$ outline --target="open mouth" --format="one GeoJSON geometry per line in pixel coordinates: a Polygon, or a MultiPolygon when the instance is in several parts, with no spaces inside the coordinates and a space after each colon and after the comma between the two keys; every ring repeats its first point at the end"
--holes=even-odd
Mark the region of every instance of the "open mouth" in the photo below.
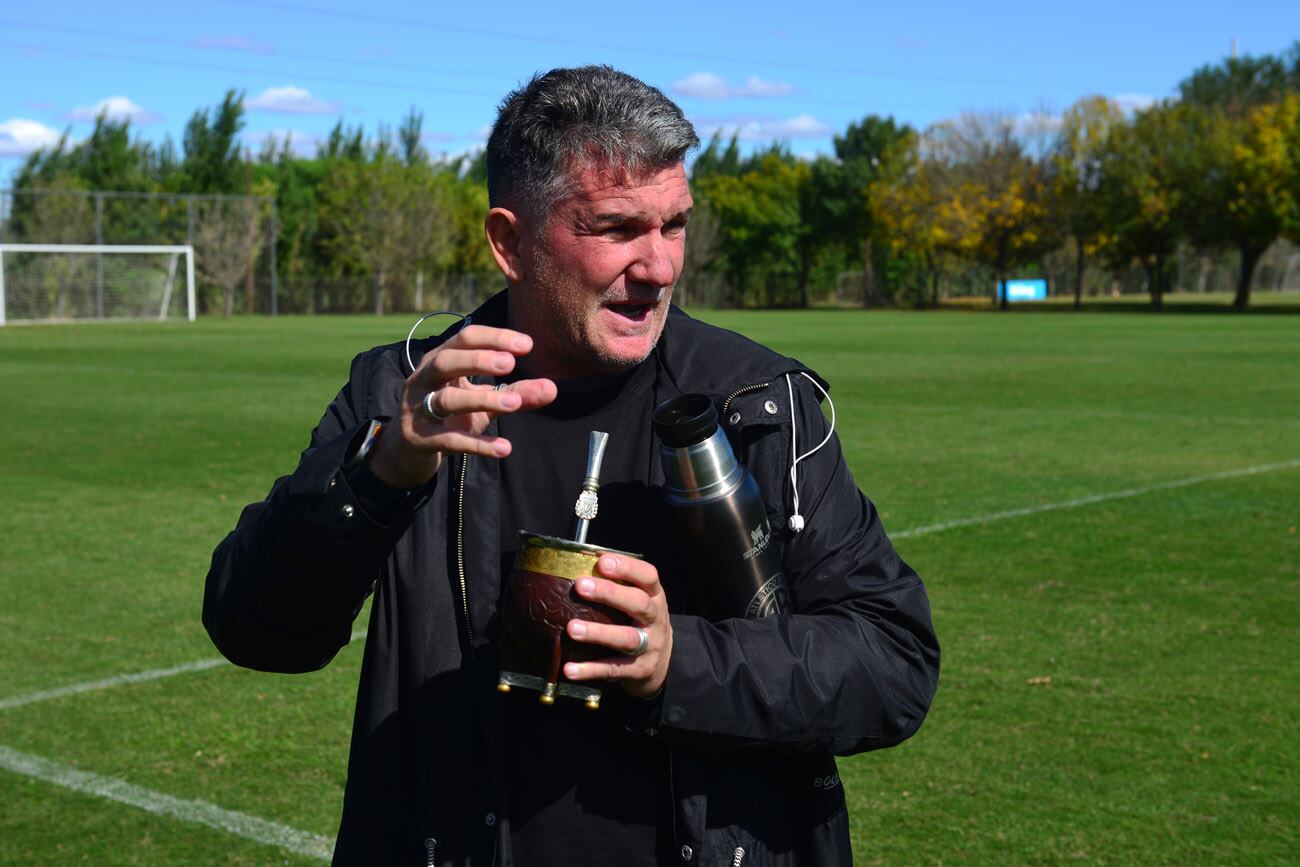
{"type": "Polygon", "coordinates": [[[611,303],[605,306],[612,312],[623,318],[632,322],[643,322],[648,318],[655,305],[650,303],[611,303]]]}

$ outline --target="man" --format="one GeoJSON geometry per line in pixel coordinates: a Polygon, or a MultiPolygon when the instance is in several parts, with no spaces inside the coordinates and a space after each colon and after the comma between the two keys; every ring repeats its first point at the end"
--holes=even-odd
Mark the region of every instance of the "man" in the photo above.
{"type": "Polygon", "coordinates": [[[472,314],[472,324],[415,344],[411,372],[400,344],[375,349],[354,360],[349,381],[325,413],[296,471],[244,512],[235,531],[217,548],[207,585],[203,619],[216,645],[237,665],[286,672],[317,670],[343,646],[366,596],[374,592],[335,863],[512,865],[850,864],[845,798],[832,756],[897,744],[920,726],[937,682],[938,653],[923,584],[893,551],[873,507],[857,490],[835,440],[798,466],[801,532],[792,528],[791,439],[813,445],[828,434],[809,370],[737,335],[700,324],[670,306],[693,204],[682,161],[699,140],[678,107],[653,88],[605,66],[547,72],[505,99],[489,141],[487,239],[509,287],[472,314]],[[660,400],[691,391],[714,397],[738,453],[758,478],[781,552],[794,612],[756,620],[707,621],[693,604],[702,576],[683,563],[661,512],[662,475],[649,417],[660,400]],[[603,649],[603,659],[563,667],[570,682],[605,682],[606,699],[595,713],[567,699],[545,708],[526,692],[496,693],[501,576],[508,573],[519,529],[566,537],[591,429],[611,432],[591,542],[646,555],[644,560],[606,555],[575,592],[627,613],[634,626],[569,621],[567,635],[603,649]]]}

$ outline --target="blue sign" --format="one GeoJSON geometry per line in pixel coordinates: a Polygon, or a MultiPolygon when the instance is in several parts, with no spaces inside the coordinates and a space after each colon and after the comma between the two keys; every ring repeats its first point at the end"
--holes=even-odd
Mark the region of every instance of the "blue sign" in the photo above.
{"type": "Polygon", "coordinates": [[[1005,281],[1005,285],[999,285],[999,299],[1005,298],[1009,301],[1037,301],[1046,300],[1048,296],[1048,285],[1046,279],[1017,279],[1005,281]]]}

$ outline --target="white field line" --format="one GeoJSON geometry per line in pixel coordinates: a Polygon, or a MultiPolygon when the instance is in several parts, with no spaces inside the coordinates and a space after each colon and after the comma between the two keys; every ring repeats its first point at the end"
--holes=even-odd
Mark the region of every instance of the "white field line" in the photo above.
{"type": "Polygon", "coordinates": [[[1208,482],[1253,475],[1300,467],[1300,458],[1276,463],[1249,467],[1193,477],[1136,488],[1121,490],[1063,501],[963,518],[913,528],[890,534],[890,538],[896,540],[925,535],[961,527],[985,524],[1007,519],[1095,504],[1108,501],[1135,497],[1154,492],[1182,488],[1208,482]]]}
{"type": "MultiPolygon", "coordinates": [[[[190,662],[170,667],[116,675],[101,679],[12,696],[0,700],[0,712],[35,703],[84,693],[98,691],[123,685],[145,682],[170,677],[176,675],[201,671],[230,664],[225,658],[215,657],[190,662]]],[[[350,641],[364,639],[367,633],[365,629],[351,633],[350,641]]]]}
{"type": "Polygon", "coordinates": [[[186,663],[168,668],[122,674],[97,680],[48,689],[14,696],[0,700],[0,712],[26,705],[67,696],[106,689],[122,685],[149,681],[186,673],[205,670],[230,663],[223,658],[209,658],[186,663]]]}
{"type": "Polygon", "coordinates": [[[116,779],[95,774],[0,745],[0,768],[78,792],[133,806],[148,812],[202,825],[239,837],[277,847],[324,862],[330,860],[334,842],[321,836],[291,828],[271,821],[224,809],[203,801],[177,798],[116,779]]]}

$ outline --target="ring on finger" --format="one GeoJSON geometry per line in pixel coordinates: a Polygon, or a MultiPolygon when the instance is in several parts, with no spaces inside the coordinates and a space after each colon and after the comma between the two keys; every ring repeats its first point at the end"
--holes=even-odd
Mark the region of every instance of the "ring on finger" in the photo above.
{"type": "Polygon", "coordinates": [[[648,632],[636,626],[635,630],[638,636],[638,645],[628,653],[631,657],[637,657],[643,654],[648,650],[650,641],[648,632]]]}
{"type": "Polygon", "coordinates": [[[451,413],[438,410],[435,406],[434,400],[439,392],[439,390],[428,392],[423,399],[422,405],[427,415],[437,421],[444,421],[450,417],[451,413]]]}

